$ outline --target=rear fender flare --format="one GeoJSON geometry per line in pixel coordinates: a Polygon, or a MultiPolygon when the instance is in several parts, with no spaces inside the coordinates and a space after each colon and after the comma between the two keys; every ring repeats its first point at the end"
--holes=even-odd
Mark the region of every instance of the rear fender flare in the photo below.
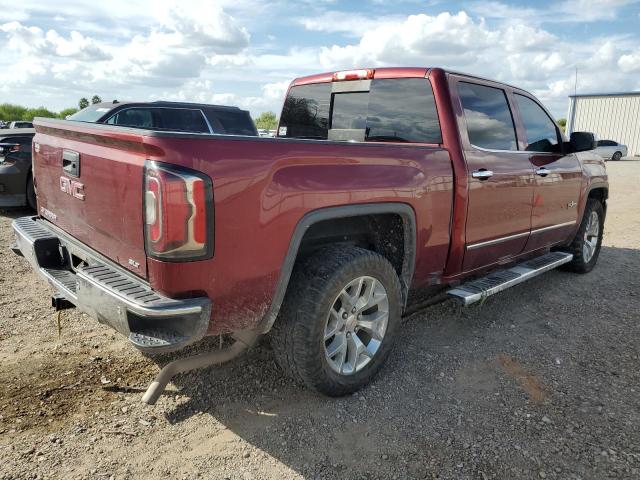
{"type": "Polygon", "coordinates": [[[382,203],[328,207],[312,211],[303,216],[297,224],[293,233],[287,253],[285,257],[273,298],[269,309],[256,328],[263,333],[267,333],[273,325],[277,317],[285,295],[302,240],[309,227],[318,222],[335,219],[380,214],[397,214],[403,219],[404,235],[404,256],[400,281],[402,289],[404,303],[406,303],[415,267],[416,247],[416,224],[415,213],[412,207],[403,203],[386,202],[382,203]]]}

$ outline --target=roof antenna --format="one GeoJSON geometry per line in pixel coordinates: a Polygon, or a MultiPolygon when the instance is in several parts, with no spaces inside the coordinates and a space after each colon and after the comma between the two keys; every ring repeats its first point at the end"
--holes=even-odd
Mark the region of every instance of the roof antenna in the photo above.
{"type": "Polygon", "coordinates": [[[576,65],[575,70],[575,74],[574,91],[574,96],[578,95],[577,94],[577,90],[578,72],[578,68],[576,65]]]}

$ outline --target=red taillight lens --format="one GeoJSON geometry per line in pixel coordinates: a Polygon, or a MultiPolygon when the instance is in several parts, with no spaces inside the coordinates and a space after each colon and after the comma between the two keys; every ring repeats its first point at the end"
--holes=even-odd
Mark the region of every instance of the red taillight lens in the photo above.
{"type": "Polygon", "coordinates": [[[147,162],[145,173],[144,211],[145,215],[145,238],[147,253],[150,257],[172,261],[184,261],[210,258],[213,253],[213,195],[211,178],[193,170],[157,162],[147,162]]]}

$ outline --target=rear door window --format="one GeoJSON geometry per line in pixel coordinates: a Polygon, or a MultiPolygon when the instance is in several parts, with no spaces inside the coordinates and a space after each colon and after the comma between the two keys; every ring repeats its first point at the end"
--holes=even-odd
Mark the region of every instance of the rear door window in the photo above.
{"type": "Polygon", "coordinates": [[[514,94],[521,118],[525,128],[527,146],[524,150],[536,152],[560,152],[560,146],[557,127],[555,123],[540,106],[532,99],[523,95],[514,94]]]}
{"type": "Polygon", "coordinates": [[[470,144],[478,147],[493,150],[518,150],[514,124],[512,116],[504,90],[497,88],[465,82],[459,82],[459,94],[465,116],[470,144]]]}

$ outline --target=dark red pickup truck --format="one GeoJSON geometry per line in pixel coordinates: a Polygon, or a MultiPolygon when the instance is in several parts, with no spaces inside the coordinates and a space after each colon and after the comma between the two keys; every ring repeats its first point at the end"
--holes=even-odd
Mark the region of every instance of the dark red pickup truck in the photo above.
{"type": "Polygon", "coordinates": [[[387,68],[328,73],[294,80],[288,90],[276,139],[144,130],[39,118],[35,123],[34,162],[39,215],[15,220],[16,250],[58,290],[53,303],[60,308],[68,301],[125,335],[140,350],[162,352],[180,349],[206,336],[230,333],[236,341],[226,348],[166,366],[146,401],[153,401],[173,373],[230,359],[268,331],[278,360],[286,371],[313,389],[329,395],[347,394],[367,384],[385,361],[401,326],[400,318],[412,294],[450,287],[449,293],[467,305],[561,264],[575,272],[588,272],[598,260],[609,188],[603,161],[593,154],[594,135],[579,131],[567,142],[546,109],[528,92],[501,83],[435,68],[387,68]]]}

